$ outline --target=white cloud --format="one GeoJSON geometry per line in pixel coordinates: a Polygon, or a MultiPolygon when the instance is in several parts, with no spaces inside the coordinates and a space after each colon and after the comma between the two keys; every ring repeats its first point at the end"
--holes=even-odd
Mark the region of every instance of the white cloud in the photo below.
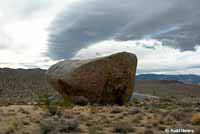
{"type": "Polygon", "coordinates": [[[1,11],[0,12],[0,20],[3,16],[3,15],[1,11]]]}
{"type": "Polygon", "coordinates": [[[124,51],[135,53],[138,57],[139,61],[138,66],[138,73],[170,73],[168,74],[180,73],[185,74],[196,73],[200,74],[199,69],[195,68],[199,65],[200,67],[200,62],[198,59],[200,56],[200,47],[196,47],[196,51],[187,51],[181,52],[180,50],[165,46],[163,46],[161,42],[154,40],[146,40],[130,41],[126,41],[122,42],[110,40],[111,41],[105,41],[80,50],[73,59],[84,59],[98,57],[105,56],[114,53],[124,51]],[[196,71],[193,70],[195,69],[196,71]]]}
{"type": "Polygon", "coordinates": [[[60,1],[52,0],[40,0],[32,1],[22,0],[18,1],[8,0],[6,1],[0,0],[0,67],[23,68],[35,68],[33,67],[47,68],[51,65],[56,62],[52,60],[46,55],[48,47],[47,42],[49,33],[48,28],[52,21],[56,16],[59,13],[70,4],[78,0],[58,0],[60,1]]]}
{"type": "MultiPolygon", "coordinates": [[[[66,8],[71,4],[81,0],[36,0],[32,1],[22,0],[18,1],[8,0],[0,0],[0,67],[23,68],[33,68],[38,67],[43,68],[47,68],[56,62],[47,56],[46,53],[48,49],[48,41],[47,43],[49,33],[48,29],[51,24],[53,19],[63,10],[67,12],[66,8]]],[[[86,48],[82,48],[75,56],[74,59],[81,58],[81,59],[90,58],[108,55],[115,52],[126,51],[136,53],[139,59],[138,69],[138,73],[174,73],[179,73],[183,74],[188,73],[200,74],[200,60],[197,59],[200,57],[200,47],[196,47],[196,51],[186,51],[182,52],[177,49],[161,45],[161,42],[154,40],[123,41],[107,40],[90,46],[86,48]]],[[[92,37],[96,36],[96,33],[92,31],[85,31],[85,34],[92,37]]],[[[96,12],[95,15],[100,15],[105,14],[102,12],[96,12]]],[[[61,23],[65,25],[67,24],[61,23]]],[[[62,25],[60,28],[62,29],[62,25]]]]}

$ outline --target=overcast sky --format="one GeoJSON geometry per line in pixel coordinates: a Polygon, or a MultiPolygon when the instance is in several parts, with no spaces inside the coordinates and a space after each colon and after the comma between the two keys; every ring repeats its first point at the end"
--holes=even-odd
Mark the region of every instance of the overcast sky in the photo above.
{"type": "Polygon", "coordinates": [[[0,67],[23,68],[47,68],[51,65],[63,59],[85,59],[103,56],[122,51],[126,51],[137,54],[139,60],[138,73],[156,73],[179,74],[200,74],[200,1],[198,0],[109,0],[22,0],[0,0],[0,67]]]}

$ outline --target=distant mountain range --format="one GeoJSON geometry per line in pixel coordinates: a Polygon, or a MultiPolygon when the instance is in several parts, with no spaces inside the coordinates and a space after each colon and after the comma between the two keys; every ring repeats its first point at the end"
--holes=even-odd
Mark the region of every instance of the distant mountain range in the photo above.
{"type": "Polygon", "coordinates": [[[185,83],[190,84],[199,84],[200,86],[200,76],[196,75],[173,75],[157,74],[139,74],[141,75],[137,75],[136,79],[138,80],[136,81],[152,80],[174,80],[176,81],[185,83]]]}

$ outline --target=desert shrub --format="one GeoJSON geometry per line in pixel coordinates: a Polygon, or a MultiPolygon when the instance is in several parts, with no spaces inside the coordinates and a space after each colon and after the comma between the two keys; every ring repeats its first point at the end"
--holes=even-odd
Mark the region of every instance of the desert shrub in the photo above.
{"type": "Polygon", "coordinates": [[[51,132],[51,127],[50,129],[49,125],[45,124],[41,124],[40,126],[41,132],[41,134],[47,134],[51,132]]]}
{"type": "Polygon", "coordinates": [[[163,102],[170,102],[168,103],[173,102],[176,101],[172,98],[168,96],[167,97],[161,98],[160,101],[163,102]]]}
{"type": "Polygon", "coordinates": [[[133,132],[136,130],[132,127],[133,126],[129,124],[131,123],[124,122],[121,122],[114,124],[113,128],[114,126],[114,132],[119,133],[126,133],[133,132]]]}
{"type": "Polygon", "coordinates": [[[74,119],[75,120],[69,120],[65,121],[67,120],[63,120],[59,123],[61,123],[59,127],[59,132],[74,132],[78,131],[79,127],[79,122],[78,121],[74,119]]]}
{"type": "Polygon", "coordinates": [[[10,120],[8,126],[8,131],[6,132],[10,133],[14,133],[15,130],[18,129],[19,126],[18,125],[17,119],[15,118],[14,118],[10,120]]]}
{"type": "Polygon", "coordinates": [[[40,104],[42,105],[40,105],[43,109],[47,109],[47,110],[51,115],[55,115],[58,111],[58,106],[53,104],[52,105],[52,100],[53,100],[50,96],[46,95],[44,95],[40,97],[40,104]]]}
{"type": "Polygon", "coordinates": [[[132,121],[132,123],[136,123],[136,124],[141,122],[142,118],[143,120],[143,115],[142,114],[138,114],[135,116],[134,117],[132,121]]]}
{"type": "Polygon", "coordinates": [[[189,107],[187,108],[183,108],[182,111],[187,113],[191,113],[193,110],[193,109],[189,107]]]}
{"type": "Polygon", "coordinates": [[[157,93],[155,89],[154,89],[152,94],[155,96],[157,96],[157,93]]]}
{"type": "Polygon", "coordinates": [[[139,105],[140,103],[140,102],[137,98],[133,98],[131,102],[136,105],[139,105]]]}
{"type": "Polygon", "coordinates": [[[57,104],[62,107],[72,107],[73,105],[73,101],[69,98],[71,97],[66,96],[62,98],[63,99],[58,100],[57,104]]]}
{"type": "Polygon", "coordinates": [[[161,119],[157,117],[156,119],[155,117],[150,119],[149,118],[148,123],[155,127],[159,125],[160,123],[160,121],[161,119]]]}
{"type": "Polygon", "coordinates": [[[194,125],[199,125],[200,123],[200,113],[196,113],[195,115],[194,113],[191,120],[194,125]]]}
{"type": "Polygon", "coordinates": [[[41,97],[40,98],[40,103],[41,105],[39,106],[45,109],[47,109],[48,112],[52,115],[60,114],[62,109],[68,107],[72,107],[73,105],[73,104],[70,98],[68,97],[57,97],[45,95],[41,97]]]}
{"type": "Polygon", "coordinates": [[[136,124],[140,123],[141,120],[138,118],[134,118],[132,121],[132,123],[136,123],[136,124]]]}
{"type": "Polygon", "coordinates": [[[182,120],[184,116],[185,118],[186,115],[181,111],[174,111],[170,113],[173,118],[178,121],[182,120]]]}
{"type": "Polygon", "coordinates": [[[95,126],[93,127],[89,127],[89,134],[101,134],[101,132],[99,132],[103,129],[98,127],[99,126],[95,126]]]}
{"type": "Polygon", "coordinates": [[[166,128],[166,126],[164,125],[159,125],[158,128],[159,130],[164,131],[166,128]]]}
{"type": "Polygon", "coordinates": [[[145,129],[144,134],[154,134],[154,133],[152,129],[145,129]]]}
{"type": "Polygon", "coordinates": [[[89,134],[98,134],[98,132],[97,128],[93,127],[90,127],[89,130],[89,134]]]}
{"type": "Polygon", "coordinates": [[[192,104],[190,100],[190,102],[187,100],[183,100],[185,99],[182,100],[177,102],[177,105],[180,107],[186,108],[191,107],[192,104]]]}
{"type": "Polygon", "coordinates": [[[62,118],[58,120],[55,120],[51,118],[50,119],[46,119],[41,122],[40,125],[40,129],[42,134],[55,133],[59,133],[59,132],[63,133],[78,132],[79,132],[79,122],[76,120],[75,119],[71,120],[66,120],[62,119],[62,118]]]}
{"type": "Polygon", "coordinates": [[[170,125],[171,126],[175,124],[174,117],[169,115],[165,116],[167,117],[162,117],[165,119],[161,120],[160,124],[170,125]]]}
{"type": "Polygon", "coordinates": [[[24,114],[30,114],[29,111],[28,111],[23,108],[21,108],[17,111],[20,112],[24,114]]]}
{"type": "Polygon", "coordinates": [[[47,94],[38,96],[39,98],[39,104],[42,105],[46,105],[44,106],[50,105],[49,95],[48,96],[47,94]]]}
{"type": "Polygon", "coordinates": [[[60,113],[60,108],[56,105],[49,105],[47,108],[49,113],[52,115],[59,115],[60,113]]]}
{"type": "Polygon", "coordinates": [[[52,96],[45,94],[47,95],[40,96],[40,104],[45,105],[43,106],[56,105],[62,107],[68,107],[73,106],[73,103],[71,99],[69,99],[71,98],[67,96],[63,97],[59,96],[60,97],[56,96],[52,96]]]}
{"type": "Polygon", "coordinates": [[[41,122],[40,125],[41,134],[47,134],[51,132],[53,128],[53,125],[52,127],[49,121],[49,123],[43,122],[41,122]]]}

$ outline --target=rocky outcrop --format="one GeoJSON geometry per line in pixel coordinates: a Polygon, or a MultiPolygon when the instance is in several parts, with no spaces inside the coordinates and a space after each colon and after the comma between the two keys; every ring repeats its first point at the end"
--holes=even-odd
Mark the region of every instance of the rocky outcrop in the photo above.
{"type": "Polygon", "coordinates": [[[111,104],[117,103],[122,104],[131,97],[134,88],[135,82],[134,84],[136,71],[137,61],[137,57],[133,54],[125,52],[122,52],[105,57],[101,58],[86,60],[66,60],[58,63],[49,68],[46,74],[47,75],[47,79],[54,88],[56,90],[63,96],[69,96],[73,99],[74,97],[81,96],[87,99],[92,103],[111,104]]]}
{"type": "Polygon", "coordinates": [[[135,99],[139,101],[142,101],[150,99],[153,100],[158,100],[161,99],[157,96],[154,96],[142,94],[140,93],[135,92],[131,95],[133,96],[131,97],[130,101],[133,101],[135,99]]]}

